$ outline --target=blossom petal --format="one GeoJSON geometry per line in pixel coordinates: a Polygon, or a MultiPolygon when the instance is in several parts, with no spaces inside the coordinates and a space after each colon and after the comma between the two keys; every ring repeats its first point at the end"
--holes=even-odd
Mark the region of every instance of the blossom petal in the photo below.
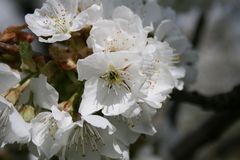
{"type": "Polygon", "coordinates": [[[116,129],[107,119],[97,115],[89,115],[87,116],[83,116],[82,118],[87,122],[93,126],[94,126],[98,128],[104,129],[108,129],[109,134],[113,134],[116,130],[116,129]]]}
{"type": "Polygon", "coordinates": [[[134,143],[139,138],[140,134],[132,131],[131,129],[130,131],[128,124],[123,122],[124,121],[119,120],[115,118],[109,118],[110,122],[117,128],[117,130],[114,134],[114,135],[116,138],[118,140],[123,143],[123,144],[127,146],[134,143]]]}
{"type": "Polygon", "coordinates": [[[64,0],[59,0],[59,1],[64,7],[67,11],[69,15],[70,14],[72,16],[74,16],[76,14],[78,6],[78,0],[72,0],[68,1],[64,0]]]}
{"type": "Polygon", "coordinates": [[[101,93],[104,97],[105,98],[101,101],[105,106],[102,111],[103,114],[107,116],[114,116],[119,115],[127,111],[131,106],[135,105],[136,101],[137,100],[133,97],[132,93],[129,93],[124,90],[120,88],[119,88],[116,94],[113,90],[111,90],[108,92],[105,91],[101,93]]]}
{"type": "Polygon", "coordinates": [[[85,10],[83,10],[79,15],[78,13],[77,17],[73,20],[71,28],[72,31],[76,31],[80,30],[84,27],[85,27],[92,25],[98,20],[102,17],[102,6],[98,5],[94,5],[96,4],[93,5],[85,10]]]}
{"type": "MultiPolygon", "coordinates": [[[[82,100],[79,109],[79,113],[81,113],[81,115],[86,116],[84,115],[89,115],[102,109],[104,107],[96,102],[97,101],[98,83],[98,79],[94,78],[85,82],[85,86],[84,91],[82,98],[82,100]]],[[[100,94],[99,96],[101,96],[100,94]]]]}
{"type": "Polygon", "coordinates": [[[107,70],[108,65],[107,61],[108,59],[106,54],[100,53],[96,53],[92,55],[91,55],[86,58],[82,60],[80,59],[77,64],[78,78],[80,80],[87,80],[93,77],[98,77],[107,70]]]}
{"type": "Polygon", "coordinates": [[[79,3],[79,7],[83,10],[85,10],[95,4],[97,5],[101,5],[102,4],[102,0],[81,0],[79,3]]]}
{"type": "Polygon", "coordinates": [[[132,127],[131,128],[132,131],[143,134],[149,135],[153,135],[157,132],[153,124],[152,123],[152,118],[156,113],[156,109],[152,109],[152,108],[145,104],[141,104],[142,106],[143,111],[141,116],[138,118],[133,119],[134,126],[132,127]]]}
{"type": "Polygon", "coordinates": [[[184,52],[187,48],[191,48],[191,44],[190,43],[180,30],[173,21],[168,19],[169,20],[166,20],[162,21],[156,30],[155,35],[158,39],[159,40],[168,42],[170,45],[170,46],[174,48],[176,53],[181,54],[185,53],[184,52]]]}
{"type": "Polygon", "coordinates": [[[51,114],[51,112],[41,112],[43,113],[39,113],[32,121],[32,130],[31,128],[32,136],[32,140],[35,145],[40,146],[43,144],[49,132],[48,130],[48,126],[43,123],[43,122],[48,120],[47,117],[49,117],[51,114]]]}
{"type": "Polygon", "coordinates": [[[1,63],[0,64],[0,83],[1,85],[0,89],[0,93],[2,93],[13,87],[21,80],[20,75],[19,73],[12,71],[8,65],[1,63]]]}
{"type": "Polygon", "coordinates": [[[72,124],[73,123],[71,115],[67,112],[61,111],[55,106],[52,106],[51,111],[52,109],[52,114],[55,120],[56,120],[61,123],[58,123],[58,127],[61,128],[66,128],[72,124]]]}
{"type": "Polygon", "coordinates": [[[117,143],[116,139],[115,141],[114,135],[107,135],[109,134],[105,131],[102,131],[102,137],[104,144],[105,145],[102,145],[99,151],[102,155],[109,157],[113,159],[120,159],[124,156],[121,154],[123,154],[121,149],[119,149],[120,147],[119,148],[119,143],[117,143]]]}
{"type": "Polygon", "coordinates": [[[33,93],[34,106],[35,105],[50,110],[53,105],[56,106],[58,105],[58,101],[59,95],[55,88],[50,85],[47,81],[47,77],[43,75],[41,75],[37,78],[35,78],[31,80],[30,87],[30,91],[34,92],[33,93]]]}
{"type": "Polygon", "coordinates": [[[12,143],[16,142],[21,143],[25,143],[29,142],[30,138],[31,138],[30,133],[30,125],[23,120],[23,119],[16,109],[12,106],[11,109],[11,111],[9,115],[9,121],[8,126],[7,126],[9,131],[8,132],[5,138],[5,142],[8,143],[12,143]]]}

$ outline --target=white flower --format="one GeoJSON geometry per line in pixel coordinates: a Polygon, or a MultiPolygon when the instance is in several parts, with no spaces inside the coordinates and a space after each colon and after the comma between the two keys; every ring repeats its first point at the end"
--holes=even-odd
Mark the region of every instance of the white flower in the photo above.
{"type": "Polygon", "coordinates": [[[147,96],[139,99],[141,99],[146,103],[149,105],[154,108],[160,108],[162,104],[162,103],[167,97],[174,87],[179,88],[177,89],[182,89],[183,85],[183,82],[179,79],[183,78],[185,74],[185,70],[184,69],[179,67],[175,67],[175,60],[174,60],[176,56],[177,55],[173,54],[173,50],[167,43],[163,43],[154,39],[148,39],[148,45],[144,51],[143,52],[143,66],[142,68],[143,72],[147,77],[147,79],[145,83],[141,89],[141,92],[147,96]]]}
{"type": "Polygon", "coordinates": [[[175,24],[175,22],[169,19],[162,21],[157,28],[155,33],[155,37],[160,41],[164,41],[168,42],[171,47],[174,48],[174,53],[178,54],[182,57],[179,58],[181,59],[180,64],[182,66],[186,69],[186,75],[184,81],[188,84],[192,83],[196,80],[197,74],[197,72],[195,64],[198,59],[197,52],[192,49],[192,45],[191,44],[187,38],[182,32],[179,27],[175,24]]]}
{"type": "Polygon", "coordinates": [[[138,105],[135,105],[125,112],[120,116],[116,117],[110,117],[109,119],[112,124],[117,128],[117,130],[114,134],[116,139],[117,139],[123,143],[124,145],[128,146],[133,143],[137,140],[140,134],[153,135],[157,132],[152,122],[153,117],[156,113],[158,109],[153,108],[146,103],[140,102],[138,102],[138,105]]]}
{"type": "Polygon", "coordinates": [[[157,37],[157,39],[161,41],[165,41],[169,43],[170,44],[172,48],[176,49],[176,53],[181,54],[185,53],[184,52],[187,48],[191,48],[191,44],[187,38],[182,32],[178,26],[172,20],[168,19],[163,21],[162,21],[157,28],[155,33],[155,37],[157,37]]]}
{"type": "Polygon", "coordinates": [[[30,127],[29,124],[26,123],[18,112],[14,107],[14,106],[1,96],[0,97],[0,141],[0,146],[6,144],[17,142],[18,143],[25,143],[29,142],[30,138],[30,134],[29,131],[30,127]]]}
{"type": "Polygon", "coordinates": [[[33,143],[36,145],[38,151],[37,155],[40,157],[45,157],[48,159],[55,155],[59,155],[59,158],[63,159],[67,158],[69,160],[81,159],[84,155],[85,159],[98,159],[102,155],[113,158],[119,158],[123,156],[121,150],[119,150],[119,144],[116,143],[111,135],[116,131],[115,127],[106,119],[100,116],[96,115],[89,115],[81,117],[77,122],[73,122],[70,114],[64,111],[60,111],[57,107],[53,106],[50,112],[43,112],[38,114],[32,121],[32,131],[31,129],[33,143]]]}
{"type": "Polygon", "coordinates": [[[129,51],[139,51],[145,47],[147,41],[147,37],[148,33],[150,30],[147,28],[143,28],[142,23],[140,17],[136,15],[129,9],[126,7],[122,6],[117,8],[113,11],[112,18],[112,20],[101,20],[94,24],[92,30],[90,31],[90,35],[87,41],[88,46],[93,49],[94,53],[98,52],[102,52],[102,51],[107,53],[111,52],[124,51],[122,50],[129,51]]]}
{"type": "Polygon", "coordinates": [[[101,155],[112,158],[114,158],[114,159],[123,157],[123,150],[120,149],[121,146],[115,141],[113,136],[112,135],[116,130],[114,126],[106,119],[100,116],[96,115],[86,115],[88,116],[83,116],[81,120],[73,123],[72,129],[71,127],[70,129],[71,133],[69,138],[69,142],[66,156],[68,160],[83,159],[87,159],[91,160],[92,159],[96,160],[101,159],[101,155]]]}
{"type": "Polygon", "coordinates": [[[38,114],[32,121],[32,126],[31,130],[32,138],[33,143],[35,144],[38,150],[40,156],[42,152],[46,158],[49,159],[56,154],[67,145],[68,136],[69,136],[68,132],[66,132],[66,130],[72,123],[72,118],[68,113],[59,111],[56,106],[52,106],[52,112],[43,112],[38,114]]]}
{"type": "Polygon", "coordinates": [[[29,100],[29,98],[33,98],[33,102],[34,106],[39,107],[50,110],[52,106],[57,106],[58,104],[59,95],[55,88],[50,85],[47,81],[47,77],[41,74],[38,78],[32,78],[31,81],[29,85],[24,91],[21,96],[20,100],[22,104],[26,104],[29,100]]]}
{"type": "Polygon", "coordinates": [[[104,16],[108,18],[112,15],[111,14],[116,7],[118,6],[122,6],[122,5],[126,6],[131,9],[134,13],[140,16],[143,22],[143,26],[148,26],[152,24],[154,24],[154,27],[160,23],[163,19],[174,19],[175,17],[175,12],[169,8],[164,8],[160,6],[156,0],[144,0],[146,1],[140,0],[103,0],[103,4],[104,16]]]}
{"type": "Polygon", "coordinates": [[[142,59],[135,53],[131,53],[122,51],[124,52],[115,52],[114,54],[96,53],[82,60],[79,60],[77,66],[79,80],[86,80],[85,85],[84,93],[82,97],[82,101],[80,106],[79,111],[82,115],[88,115],[97,111],[101,110],[106,115],[118,115],[123,113],[127,110],[132,106],[136,104],[134,93],[142,84],[145,78],[139,74],[139,61],[142,59]]]}
{"type": "Polygon", "coordinates": [[[155,114],[157,109],[161,108],[162,104],[166,99],[169,94],[171,93],[173,88],[175,87],[182,90],[183,83],[180,79],[184,77],[185,72],[183,68],[179,68],[174,66],[174,59],[176,55],[173,54],[173,49],[169,47],[169,46],[166,42],[164,43],[158,41],[154,39],[148,39],[148,44],[142,52],[142,67],[141,65],[142,76],[146,78],[144,84],[139,88],[138,93],[134,93],[137,100],[137,104],[132,106],[122,114],[123,118],[127,123],[130,129],[135,132],[149,135],[153,135],[157,131],[152,123],[152,119],[155,114]]]}
{"type": "MultiPolygon", "coordinates": [[[[36,9],[34,13],[26,15],[25,18],[26,22],[31,30],[39,37],[39,41],[43,42],[52,43],[59,41],[63,41],[69,39],[71,36],[71,32],[79,31],[80,30],[88,25],[90,25],[100,18],[102,14],[102,7],[96,4],[92,5],[87,8],[79,8],[78,0],[47,0],[43,5],[42,9],[36,9]]],[[[82,1],[80,0],[80,4],[82,1]]]]}
{"type": "Polygon", "coordinates": [[[163,102],[172,91],[174,87],[182,90],[183,83],[180,79],[184,77],[185,72],[183,68],[175,67],[176,59],[177,56],[173,53],[173,49],[166,43],[162,43],[156,39],[147,38],[148,30],[143,28],[141,19],[136,15],[133,14],[131,10],[125,7],[119,7],[113,11],[112,20],[102,20],[97,22],[92,28],[88,42],[89,47],[93,48],[93,55],[78,61],[78,72],[79,80],[86,80],[84,92],[79,110],[82,116],[94,113],[101,110],[104,115],[109,116],[115,116],[120,115],[127,123],[130,130],[138,133],[152,135],[157,132],[152,123],[152,119],[155,114],[157,109],[161,108],[163,102]],[[132,37],[139,37],[135,39],[132,37]]]}

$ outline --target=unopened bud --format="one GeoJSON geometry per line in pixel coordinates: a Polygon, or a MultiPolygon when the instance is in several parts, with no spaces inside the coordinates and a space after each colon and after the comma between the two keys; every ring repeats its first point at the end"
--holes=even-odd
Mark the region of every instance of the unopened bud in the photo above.
{"type": "Polygon", "coordinates": [[[3,94],[5,98],[6,99],[11,103],[14,105],[16,104],[19,99],[20,95],[23,91],[28,85],[30,81],[31,80],[26,81],[24,84],[20,85],[19,85],[15,88],[11,89],[5,93],[3,94]]]}
{"type": "Polygon", "coordinates": [[[66,101],[63,101],[63,102],[59,104],[59,109],[70,113],[70,115],[73,111],[74,110],[73,107],[75,99],[78,94],[76,93],[74,94],[73,94],[71,98],[66,101]]]}
{"type": "Polygon", "coordinates": [[[65,61],[67,62],[60,63],[60,65],[63,69],[67,70],[71,70],[76,69],[76,64],[73,60],[69,59],[67,60],[65,61]]]}
{"type": "Polygon", "coordinates": [[[20,111],[20,113],[25,121],[28,122],[30,122],[35,116],[35,110],[32,106],[28,105],[26,105],[22,107],[20,111]]]}
{"type": "Polygon", "coordinates": [[[67,101],[65,101],[59,104],[59,106],[60,110],[61,110],[71,113],[73,110],[73,101],[69,100],[67,101]]]}

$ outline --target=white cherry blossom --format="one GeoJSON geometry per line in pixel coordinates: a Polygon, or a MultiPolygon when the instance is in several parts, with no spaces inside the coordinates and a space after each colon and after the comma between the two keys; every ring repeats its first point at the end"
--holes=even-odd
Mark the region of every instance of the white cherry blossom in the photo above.
{"type": "Polygon", "coordinates": [[[166,43],[161,42],[154,39],[148,39],[148,45],[146,48],[143,52],[143,64],[142,68],[143,72],[147,77],[147,79],[141,90],[141,91],[147,96],[139,99],[141,99],[146,103],[154,108],[160,108],[162,104],[162,103],[167,97],[174,87],[179,88],[177,89],[182,89],[183,85],[183,83],[180,79],[184,77],[185,73],[184,69],[179,67],[175,67],[176,60],[175,60],[177,55],[173,54],[173,49],[166,43]]]}
{"type": "MultiPolygon", "coordinates": [[[[131,0],[46,0],[42,7],[33,13],[25,16],[26,23],[31,31],[39,37],[39,41],[49,43],[68,40],[59,51],[65,53],[66,47],[66,57],[77,63],[77,70],[67,71],[61,62],[55,62],[54,57],[43,65],[44,61],[40,61],[37,71],[21,78],[19,72],[12,70],[8,65],[0,63],[0,147],[10,143],[28,143],[30,152],[38,159],[48,160],[55,156],[62,160],[100,160],[104,157],[114,159],[129,160],[129,147],[137,141],[141,134],[153,135],[157,132],[152,122],[154,116],[167,99],[174,88],[183,89],[183,78],[186,72],[178,63],[180,59],[179,54],[183,55],[184,51],[192,47],[172,21],[165,18],[174,17],[171,11],[164,9],[157,4],[156,0],[137,1],[131,0]],[[47,81],[47,77],[41,74],[42,66],[54,68],[60,66],[56,71],[62,70],[57,80],[53,79],[53,86],[47,81]],[[77,56],[86,50],[90,54],[82,59],[77,56]],[[150,38],[154,30],[153,26],[160,22],[162,20],[154,35],[150,38]],[[64,83],[62,89],[59,83],[64,83]],[[72,83],[66,84],[70,79],[72,83]]],[[[22,70],[21,75],[27,75],[22,70]]],[[[60,53],[58,59],[63,58],[60,53]]]]}
{"type": "Polygon", "coordinates": [[[71,160],[80,159],[89,160],[93,159],[100,160],[102,155],[110,158],[114,158],[115,159],[124,157],[124,152],[120,143],[117,143],[112,135],[116,130],[116,129],[108,120],[103,117],[96,115],[85,115],[87,116],[83,116],[81,120],[73,123],[72,127],[70,129],[71,135],[70,133],[68,148],[66,152],[67,159],[71,160]]]}
{"type": "Polygon", "coordinates": [[[146,47],[142,52],[142,63],[141,67],[142,75],[146,78],[144,84],[140,86],[139,91],[135,96],[137,100],[136,105],[132,105],[128,110],[121,114],[123,118],[122,119],[127,122],[129,129],[135,132],[143,134],[152,135],[157,131],[152,123],[152,119],[158,109],[161,108],[162,104],[175,87],[182,90],[183,83],[180,79],[184,77],[185,72],[183,68],[175,67],[175,55],[172,48],[166,43],[160,42],[155,39],[148,39],[148,43],[146,47]]]}
{"type": "Polygon", "coordinates": [[[96,23],[93,27],[90,33],[90,35],[87,41],[88,46],[93,49],[94,53],[103,51],[107,53],[121,51],[125,50],[126,51],[138,51],[142,49],[143,49],[147,42],[147,37],[148,33],[150,30],[150,28],[145,28],[142,26],[142,22],[139,16],[135,14],[128,8],[124,6],[122,6],[117,8],[113,11],[112,18],[111,20],[101,20],[96,23]]]}
{"type": "Polygon", "coordinates": [[[160,41],[167,41],[174,50],[174,53],[179,54],[181,60],[179,63],[179,65],[184,67],[186,70],[186,75],[184,79],[186,85],[193,83],[196,79],[197,75],[196,63],[198,59],[198,58],[197,54],[195,50],[194,51],[190,42],[180,29],[173,20],[169,19],[166,19],[161,22],[158,26],[155,32],[155,37],[160,41]]]}
{"type": "Polygon", "coordinates": [[[37,152],[38,157],[44,157],[48,159],[57,154],[61,160],[66,158],[70,160],[81,159],[99,159],[102,155],[113,158],[121,158],[123,155],[122,150],[119,151],[120,145],[114,141],[112,134],[117,130],[107,119],[97,115],[89,115],[81,117],[78,121],[73,122],[70,114],[64,111],[60,111],[57,107],[53,106],[50,112],[43,112],[38,114],[32,121],[32,140],[34,144],[37,148],[37,152]]]}
{"type": "Polygon", "coordinates": [[[72,123],[72,118],[69,113],[59,111],[56,106],[52,106],[51,112],[42,112],[37,115],[32,121],[32,126],[31,130],[32,138],[33,143],[35,144],[39,153],[40,156],[42,154],[41,153],[48,159],[57,154],[62,149],[67,145],[68,136],[69,136],[68,132],[66,132],[67,127],[69,127],[72,123]]]}
{"type": "Polygon", "coordinates": [[[136,105],[136,100],[134,94],[137,90],[144,82],[144,78],[139,72],[140,57],[135,53],[131,53],[122,51],[124,52],[115,52],[114,54],[96,53],[82,60],[79,60],[77,65],[78,67],[78,74],[79,80],[86,80],[85,85],[84,93],[82,97],[82,101],[80,106],[79,111],[82,115],[88,115],[92,113],[96,112],[100,110],[106,115],[110,115],[111,116],[115,115],[119,115],[123,113],[131,107],[131,106],[136,105]]]}
{"type": "Polygon", "coordinates": [[[156,0],[102,0],[104,13],[104,17],[109,18],[111,17],[111,14],[116,7],[124,5],[125,6],[129,8],[136,14],[141,17],[141,18],[143,22],[143,26],[148,26],[152,24],[154,25],[154,27],[158,25],[162,20],[167,19],[175,19],[175,13],[172,9],[168,8],[161,7],[156,0]]]}
{"type": "Polygon", "coordinates": [[[94,4],[89,6],[88,5],[87,9],[85,4],[83,9],[77,6],[83,1],[73,0],[47,0],[43,5],[42,9],[36,9],[34,13],[26,15],[25,18],[26,22],[31,30],[39,37],[39,41],[43,42],[52,43],[59,41],[63,41],[69,39],[71,36],[71,32],[78,31],[87,26],[90,25],[100,18],[102,14],[102,6],[94,4]]]}
{"type": "Polygon", "coordinates": [[[157,109],[154,108],[143,102],[138,102],[138,105],[135,105],[125,112],[119,116],[117,117],[113,117],[113,116],[109,118],[110,122],[117,128],[117,130],[115,134],[116,139],[117,139],[127,146],[134,143],[136,141],[140,134],[153,135],[157,132],[152,122],[153,116],[157,113],[157,109]]]}

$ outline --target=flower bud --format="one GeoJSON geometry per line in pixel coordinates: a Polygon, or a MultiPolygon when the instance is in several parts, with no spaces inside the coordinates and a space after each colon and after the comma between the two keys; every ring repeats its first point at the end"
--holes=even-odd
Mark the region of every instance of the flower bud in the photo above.
{"type": "Polygon", "coordinates": [[[16,104],[19,99],[20,95],[23,91],[28,85],[30,81],[31,80],[27,80],[26,82],[21,85],[19,85],[15,88],[13,88],[8,91],[4,94],[5,99],[6,99],[11,103],[14,105],[16,104]]]}
{"type": "Polygon", "coordinates": [[[20,111],[20,113],[23,118],[26,122],[30,122],[36,115],[35,114],[35,109],[30,105],[25,105],[25,107],[24,105],[20,111]]]}

